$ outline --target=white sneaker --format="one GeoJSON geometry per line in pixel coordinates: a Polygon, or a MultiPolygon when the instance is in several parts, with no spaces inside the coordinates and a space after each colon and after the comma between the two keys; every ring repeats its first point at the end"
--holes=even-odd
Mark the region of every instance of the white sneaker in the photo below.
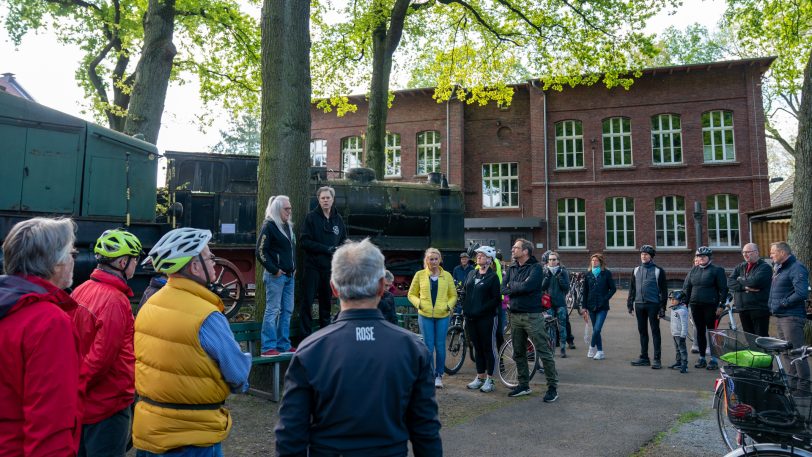
{"type": "Polygon", "coordinates": [[[603,351],[597,351],[594,356],[594,360],[603,360],[605,359],[605,355],[603,351]]]}
{"type": "Polygon", "coordinates": [[[480,389],[481,392],[486,393],[492,392],[494,389],[494,383],[492,378],[487,378],[484,383],[480,389]]]}
{"type": "Polygon", "coordinates": [[[706,357],[712,357],[710,348],[709,345],[706,349],[706,357]]]}
{"type": "Polygon", "coordinates": [[[587,356],[589,358],[593,358],[595,355],[597,351],[596,347],[593,346],[589,348],[587,356]]]}
{"type": "Polygon", "coordinates": [[[436,388],[441,388],[445,387],[443,385],[442,378],[439,376],[435,378],[435,380],[434,384],[436,388]]]}
{"type": "Polygon", "coordinates": [[[471,383],[467,384],[467,388],[472,390],[477,389],[479,389],[485,384],[485,380],[478,377],[476,377],[471,383]]]}

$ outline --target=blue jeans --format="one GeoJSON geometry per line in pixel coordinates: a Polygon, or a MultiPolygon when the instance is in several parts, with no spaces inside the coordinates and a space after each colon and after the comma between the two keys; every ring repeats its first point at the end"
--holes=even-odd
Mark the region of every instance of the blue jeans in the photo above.
{"type": "Polygon", "coordinates": [[[429,351],[429,358],[432,363],[432,367],[435,377],[443,376],[446,353],[445,343],[449,323],[449,317],[441,318],[430,318],[422,316],[418,316],[418,324],[425,343],[429,351]]]}
{"type": "Polygon", "coordinates": [[[155,456],[172,457],[223,457],[222,449],[220,443],[215,444],[215,445],[207,447],[188,446],[176,449],[163,454],[156,454],[140,449],[136,451],[136,457],[151,457],[155,456]]]}
{"type": "Polygon", "coordinates": [[[562,350],[566,348],[567,330],[566,331],[567,317],[567,310],[566,306],[552,308],[553,314],[558,320],[558,329],[559,343],[562,350]]]}
{"type": "Polygon", "coordinates": [[[265,271],[263,277],[265,287],[266,303],[261,334],[261,351],[277,350],[283,352],[292,348],[289,338],[290,332],[290,321],[294,306],[293,296],[294,290],[294,276],[281,275],[277,277],[265,271]]]}
{"type": "Polygon", "coordinates": [[[596,347],[598,351],[602,351],[602,344],[601,331],[607,315],[608,311],[606,310],[596,311],[598,312],[589,311],[590,320],[592,323],[592,334],[590,346],[592,347],[596,347]]]}

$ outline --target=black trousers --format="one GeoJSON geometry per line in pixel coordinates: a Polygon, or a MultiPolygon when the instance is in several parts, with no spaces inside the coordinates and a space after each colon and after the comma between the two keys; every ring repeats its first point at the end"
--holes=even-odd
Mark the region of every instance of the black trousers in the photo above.
{"type": "Polygon", "coordinates": [[[305,268],[302,278],[303,283],[302,292],[302,299],[299,304],[299,311],[301,331],[304,338],[313,333],[312,326],[313,322],[312,313],[312,304],[315,298],[318,298],[319,310],[319,328],[323,328],[329,325],[331,316],[332,294],[330,286],[330,270],[320,270],[312,268],[305,268]]]}
{"type": "Polygon", "coordinates": [[[715,328],[716,322],[716,306],[712,304],[691,305],[692,315],[696,329],[696,338],[699,349],[700,358],[704,358],[706,353],[707,343],[707,330],[711,330],[715,328]]]}
{"type": "Polygon", "coordinates": [[[497,328],[499,319],[497,315],[491,318],[471,319],[466,319],[467,332],[473,346],[477,374],[487,373],[488,376],[492,376],[494,372],[495,359],[497,355],[494,346],[498,330],[497,328]]]}
{"type": "Polygon", "coordinates": [[[768,336],[769,321],[770,315],[768,310],[744,310],[739,313],[743,331],[760,336],[768,336]]]}
{"type": "Polygon", "coordinates": [[[648,346],[649,340],[648,327],[650,327],[653,341],[654,360],[661,360],[661,337],[658,313],[660,310],[660,305],[656,303],[635,303],[635,312],[640,340],[641,349],[640,354],[640,359],[648,359],[648,346]]]}

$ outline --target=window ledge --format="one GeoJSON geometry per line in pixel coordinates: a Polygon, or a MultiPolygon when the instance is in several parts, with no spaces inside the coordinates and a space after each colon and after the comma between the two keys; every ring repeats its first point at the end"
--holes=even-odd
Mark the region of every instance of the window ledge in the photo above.
{"type": "Polygon", "coordinates": [[[488,212],[499,211],[515,211],[520,209],[520,207],[518,206],[511,206],[507,207],[482,207],[481,210],[484,211],[488,212]]]}
{"type": "Polygon", "coordinates": [[[606,247],[603,252],[622,253],[638,253],[639,249],[632,247],[620,247],[614,248],[606,247]]]}
{"type": "Polygon", "coordinates": [[[717,252],[738,252],[743,248],[740,246],[707,246],[710,248],[714,251],[717,252]]]}
{"type": "Polygon", "coordinates": [[[688,248],[687,246],[685,247],[661,247],[655,246],[655,249],[657,253],[675,253],[694,252],[693,250],[688,248]]]}
{"type": "Polygon", "coordinates": [[[622,165],[620,166],[603,166],[601,169],[605,171],[628,170],[633,170],[637,169],[637,166],[633,165],[622,165]]]}
{"type": "Polygon", "coordinates": [[[558,248],[557,246],[557,251],[564,252],[573,253],[571,252],[584,253],[589,253],[590,251],[585,247],[563,247],[559,246],[558,248]]]}
{"type": "Polygon", "coordinates": [[[704,162],[703,161],[702,166],[716,167],[721,166],[726,166],[741,165],[741,162],[733,160],[734,161],[724,161],[708,162],[704,162]]]}
{"type": "Polygon", "coordinates": [[[667,169],[684,168],[688,168],[687,164],[683,162],[684,163],[668,164],[653,164],[649,166],[649,168],[654,169],[667,169]]]}
{"type": "Polygon", "coordinates": [[[573,172],[584,171],[588,169],[585,167],[569,167],[567,168],[556,168],[552,171],[555,172],[573,172]]]}

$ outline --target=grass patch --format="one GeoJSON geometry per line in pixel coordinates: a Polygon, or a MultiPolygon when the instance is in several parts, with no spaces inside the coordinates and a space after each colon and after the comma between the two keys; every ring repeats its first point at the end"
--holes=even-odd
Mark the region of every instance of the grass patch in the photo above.
{"type": "Polygon", "coordinates": [[[676,433],[681,425],[690,423],[702,418],[708,413],[707,409],[696,411],[690,411],[680,414],[672,426],[668,430],[659,432],[649,441],[643,445],[644,446],[629,457],[647,457],[657,455],[657,448],[666,436],[672,433],[676,433]]]}

